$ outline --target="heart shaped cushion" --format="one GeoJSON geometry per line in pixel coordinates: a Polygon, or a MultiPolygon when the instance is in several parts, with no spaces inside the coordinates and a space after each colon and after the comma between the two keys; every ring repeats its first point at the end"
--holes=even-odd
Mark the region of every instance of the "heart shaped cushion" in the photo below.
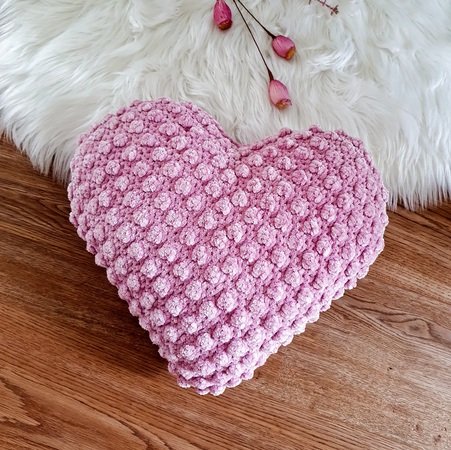
{"type": "Polygon", "coordinates": [[[71,165],[72,177],[68,192],[72,210],[70,218],[98,264],[106,268],[108,278],[118,289],[120,297],[128,302],[131,313],[137,316],[182,386],[196,388],[197,392],[217,395],[248,378],[281,346],[288,343],[347,289],[355,286],[357,279],[363,277],[383,247],[383,234],[387,221],[386,209],[387,193],[361,142],[340,131],[326,133],[315,126],[303,133],[286,130],[253,145],[240,146],[228,138],[215,120],[195,105],[160,99],[155,101],[136,102],[105,119],[80,139],[80,145],[71,165]]]}

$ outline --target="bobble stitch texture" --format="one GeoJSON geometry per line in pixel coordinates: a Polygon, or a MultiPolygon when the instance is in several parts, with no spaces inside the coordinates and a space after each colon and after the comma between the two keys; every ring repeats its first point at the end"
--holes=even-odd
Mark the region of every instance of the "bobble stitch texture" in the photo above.
{"type": "Polygon", "coordinates": [[[169,369],[182,387],[193,387],[201,394],[220,395],[225,389],[252,377],[254,370],[282,345],[286,345],[348,288],[355,286],[357,279],[363,277],[383,247],[383,234],[388,221],[386,213],[387,193],[377,172],[359,140],[353,139],[341,131],[325,132],[316,127],[302,133],[285,130],[254,145],[240,147],[229,139],[212,117],[193,104],[160,99],[155,101],[136,102],[106,119],[81,138],[78,150],[71,164],[72,180],[68,190],[72,210],[70,219],[99,264],[106,267],[108,279],[117,287],[120,297],[128,302],[130,312],[135,315],[169,363],[169,369]]]}

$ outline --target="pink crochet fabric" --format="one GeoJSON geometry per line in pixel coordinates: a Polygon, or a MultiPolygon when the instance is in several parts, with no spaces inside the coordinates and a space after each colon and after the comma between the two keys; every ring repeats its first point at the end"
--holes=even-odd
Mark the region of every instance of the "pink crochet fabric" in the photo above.
{"type": "Polygon", "coordinates": [[[182,387],[194,387],[200,393],[221,394],[225,389],[252,377],[255,369],[282,345],[286,345],[336,299],[342,296],[345,288],[354,288],[357,279],[363,277],[383,247],[383,233],[387,222],[386,207],[387,193],[361,142],[340,131],[324,132],[315,126],[304,132],[284,131],[253,145],[239,146],[227,137],[215,120],[195,105],[162,99],[156,101],[134,102],[131,106],[111,115],[81,138],[77,153],[72,162],[72,178],[69,190],[72,210],[70,218],[98,264],[106,268],[108,278],[155,343],[182,387]]]}

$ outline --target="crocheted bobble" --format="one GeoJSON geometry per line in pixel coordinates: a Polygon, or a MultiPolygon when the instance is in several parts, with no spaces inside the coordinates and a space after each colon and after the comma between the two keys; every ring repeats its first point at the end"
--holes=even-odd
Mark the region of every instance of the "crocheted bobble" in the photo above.
{"type": "Polygon", "coordinates": [[[108,117],[80,139],[78,151],[72,163],[72,178],[69,188],[72,212],[70,218],[100,266],[106,267],[108,279],[118,288],[120,297],[128,302],[131,314],[139,317],[140,325],[145,328],[182,387],[194,387],[200,393],[221,394],[225,389],[252,377],[254,370],[282,345],[286,345],[336,299],[363,277],[383,247],[383,233],[387,222],[386,209],[387,193],[361,142],[340,131],[325,132],[316,127],[302,133],[285,130],[252,146],[239,146],[230,140],[213,118],[193,104],[161,99],[156,101],[137,102],[108,117]]]}

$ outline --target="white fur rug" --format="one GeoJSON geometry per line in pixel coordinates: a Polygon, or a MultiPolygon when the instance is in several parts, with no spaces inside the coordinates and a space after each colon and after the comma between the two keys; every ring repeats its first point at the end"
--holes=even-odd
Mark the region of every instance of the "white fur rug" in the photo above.
{"type": "Polygon", "coordinates": [[[47,0],[0,0],[0,126],[29,156],[36,167],[47,174],[51,167],[58,177],[65,178],[78,135],[106,114],[134,100],[163,96],[194,101],[218,118],[228,133],[241,142],[251,141],[286,127],[301,129],[317,122],[322,128],[341,128],[364,139],[390,190],[392,206],[401,201],[409,207],[436,202],[451,193],[451,2],[447,0],[336,0],[340,7],[340,15],[331,17],[326,9],[309,0],[248,0],[247,4],[276,33],[288,34],[297,43],[298,55],[289,63],[274,56],[267,37],[256,27],[257,37],[264,48],[276,77],[286,83],[293,97],[293,108],[280,112],[271,107],[267,99],[267,78],[255,49],[236,11],[233,28],[226,32],[217,31],[212,24],[212,0],[47,0]]]}

